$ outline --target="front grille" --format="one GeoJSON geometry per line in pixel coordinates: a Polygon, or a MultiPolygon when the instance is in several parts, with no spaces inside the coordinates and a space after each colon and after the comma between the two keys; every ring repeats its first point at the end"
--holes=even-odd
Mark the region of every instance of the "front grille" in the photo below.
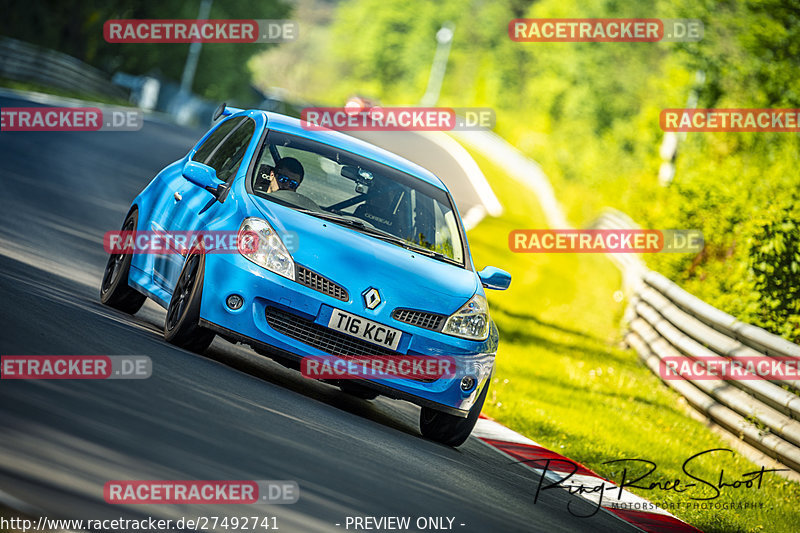
{"type": "Polygon", "coordinates": [[[348,292],[344,288],[332,281],[302,266],[297,265],[296,272],[296,281],[317,291],[326,294],[342,301],[348,301],[349,297],[348,292]]]}
{"type": "Polygon", "coordinates": [[[363,356],[402,355],[399,353],[347,335],[317,324],[312,321],[274,307],[267,307],[265,313],[268,324],[276,331],[327,353],[339,356],[363,356]]]}
{"type": "Polygon", "coordinates": [[[392,316],[397,320],[403,322],[429,330],[440,331],[446,316],[438,314],[415,310],[398,308],[393,311],[392,316]]]}

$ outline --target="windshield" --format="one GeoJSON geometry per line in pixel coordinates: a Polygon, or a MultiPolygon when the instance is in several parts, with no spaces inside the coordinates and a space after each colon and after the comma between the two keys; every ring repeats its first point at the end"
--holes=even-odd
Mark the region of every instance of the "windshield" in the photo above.
{"type": "Polygon", "coordinates": [[[270,131],[261,150],[250,185],[253,194],[340,224],[395,244],[418,250],[438,259],[464,266],[464,250],[454,209],[450,197],[445,191],[403,172],[335,147],[280,132],[270,131]]]}

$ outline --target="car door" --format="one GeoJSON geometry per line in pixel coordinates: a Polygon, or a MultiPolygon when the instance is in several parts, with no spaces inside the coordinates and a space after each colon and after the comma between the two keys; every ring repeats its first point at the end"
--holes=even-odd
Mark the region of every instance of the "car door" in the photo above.
{"type": "MultiPolygon", "coordinates": [[[[199,226],[199,221],[191,220],[191,213],[204,214],[217,203],[212,194],[183,178],[180,167],[169,180],[162,199],[162,206],[158,211],[159,215],[151,220],[151,231],[162,234],[190,231],[199,226]]],[[[245,121],[246,117],[236,117],[220,123],[217,127],[198,148],[192,157],[192,161],[208,164],[225,142],[245,121]]],[[[173,248],[168,252],[154,257],[153,278],[156,283],[171,292],[184,260],[183,250],[173,248]]],[[[165,242],[172,243],[176,242],[171,239],[165,242]]]]}
{"type": "MultiPolygon", "coordinates": [[[[245,118],[218,146],[204,162],[214,169],[218,178],[229,188],[241,165],[255,131],[255,122],[249,118],[245,118]]],[[[224,204],[196,185],[189,190],[187,195],[176,205],[174,212],[173,225],[185,231],[192,231],[204,229],[208,220],[215,218],[217,212],[224,204]]],[[[224,202],[224,196],[220,199],[224,202]]]]}

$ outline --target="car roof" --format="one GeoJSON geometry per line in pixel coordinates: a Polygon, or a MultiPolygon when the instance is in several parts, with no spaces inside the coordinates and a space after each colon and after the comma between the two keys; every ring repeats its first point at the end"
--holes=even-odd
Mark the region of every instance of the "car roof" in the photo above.
{"type": "Polygon", "coordinates": [[[262,113],[267,119],[267,128],[302,137],[333,146],[337,148],[363,156],[416,177],[438,188],[447,191],[446,186],[437,176],[423,167],[389,151],[341,132],[328,129],[307,129],[302,127],[302,121],[296,118],[277,113],[260,110],[249,110],[246,114],[253,112],[262,113]]]}

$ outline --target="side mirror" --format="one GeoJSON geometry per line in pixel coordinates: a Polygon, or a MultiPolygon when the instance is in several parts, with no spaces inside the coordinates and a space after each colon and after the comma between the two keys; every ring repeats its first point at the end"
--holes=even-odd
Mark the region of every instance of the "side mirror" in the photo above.
{"type": "Polygon", "coordinates": [[[217,178],[216,171],[211,167],[207,165],[193,161],[189,161],[184,167],[182,174],[188,181],[216,195],[220,185],[224,185],[222,181],[217,178]]]}
{"type": "Polygon", "coordinates": [[[510,286],[511,280],[511,276],[508,272],[492,266],[488,266],[477,273],[484,288],[496,290],[505,290],[510,286]]]}

